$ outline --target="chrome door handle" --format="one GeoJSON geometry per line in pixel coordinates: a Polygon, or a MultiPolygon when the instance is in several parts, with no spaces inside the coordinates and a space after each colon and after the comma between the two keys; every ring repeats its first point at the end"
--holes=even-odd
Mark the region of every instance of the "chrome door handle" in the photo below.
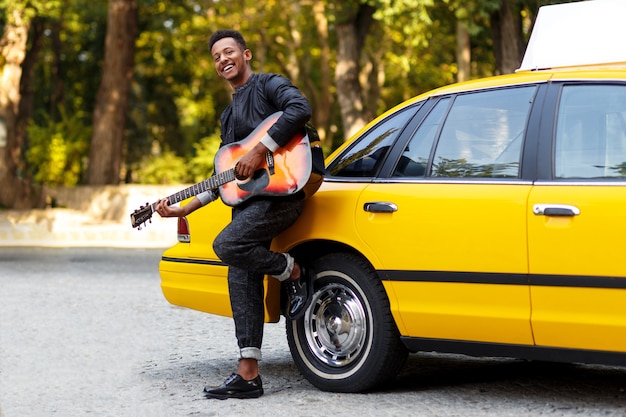
{"type": "Polygon", "coordinates": [[[363,207],[365,212],[380,213],[392,213],[398,210],[398,208],[396,204],[389,202],[366,202],[363,207]]]}
{"type": "Polygon", "coordinates": [[[533,207],[533,212],[535,215],[556,216],[562,216],[571,217],[579,215],[581,213],[579,208],[575,206],[570,205],[552,204],[534,204],[533,207]]]}

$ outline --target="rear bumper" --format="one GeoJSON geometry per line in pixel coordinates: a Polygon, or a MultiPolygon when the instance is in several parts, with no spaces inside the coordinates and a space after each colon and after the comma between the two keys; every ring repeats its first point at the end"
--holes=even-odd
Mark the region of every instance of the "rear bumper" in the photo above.
{"type": "MultiPolygon", "coordinates": [[[[162,292],[167,301],[175,305],[222,316],[232,317],[228,288],[227,275],[228,267],[220,261],[214,261],[206,259],[170,256],[166,251],[161,260],[159,266],[162,292]]],[[[265,296],[265,322],[278,322],[280,318],[280,283],[276,280],[266,276],[264,280],[265,296]]]]}

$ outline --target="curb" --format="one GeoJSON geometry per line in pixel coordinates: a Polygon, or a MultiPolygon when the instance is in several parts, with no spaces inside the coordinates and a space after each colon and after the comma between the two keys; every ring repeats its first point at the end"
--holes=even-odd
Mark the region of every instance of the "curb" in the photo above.
{"type": "Polygon", "coordinates": [[[129,217],[131,212],[147,201],[153,202],[179,189],[182,186],[143,186],[121,185],[121,186],[83,187],[48,189],[48,196],[66,208],[54,208],[23,210],[0,210],[0,247],[109,247],[132,248],[167,248],[177,243],[177,219],[164,219],[156,214],[141,230],[132,228],[129,217]]]}
{"type": "Polygon", "coordinates": [[[126,224],[115,222],[86,222],[83,215],[66,211],[62,209],[50,209],[44,211],[8,212],[0,213],[0,247],[110,247],[133,248],[166,248],[172,246],[177,242],[176,229],[176,220],[157,218],[140,230],[131,228],[130,221],[126,224]]]}

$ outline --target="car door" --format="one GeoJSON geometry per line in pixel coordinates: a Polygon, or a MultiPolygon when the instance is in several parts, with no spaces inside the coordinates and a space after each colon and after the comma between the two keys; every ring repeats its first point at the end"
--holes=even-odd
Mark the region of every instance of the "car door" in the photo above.
{"type": "Polygon", "coordinates": [[[626,84],[601,82],[589,83],[574,83],[556,84],[551,87],[556,98],[556,124],[543,143],[541,153],[553,156],[546,159],[548,168],[531,193],[529,201],[529,257],[532,305],[532,325],[537,345],[544,346],[580,349],[626,351],[626,264],[624,258],[626,244],[626,84]]]}
{"type": "Polygon", "coordinates": [[[530,324],[530,304],[527,277],[528,267],[526,225],[526,203],[533,183],[520,179],[521,152],[532,103],[538,86],[529,86],[478,91],[440,99],[402,148],[390,175],[366,187],[357,206],[356,220],[359,233],[378,256],[379,263],[376,267],[383,278],[388,280],[395,296],[392,305],[402,336],[422,338],[490,342],[533,345],[530,324]]]}

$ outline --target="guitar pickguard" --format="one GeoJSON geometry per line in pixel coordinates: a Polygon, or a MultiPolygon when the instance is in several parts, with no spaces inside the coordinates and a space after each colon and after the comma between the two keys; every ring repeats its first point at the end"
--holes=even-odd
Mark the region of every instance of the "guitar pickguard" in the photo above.
{"type": "Polygon", "coordinates": [[[258,193],[266,189],[270,182],[269,173],[266,169],[260,169],[254,172],[252,177],[242,181],[236,179],[236,183],[241,190],[251,193],[258,193]]]}

